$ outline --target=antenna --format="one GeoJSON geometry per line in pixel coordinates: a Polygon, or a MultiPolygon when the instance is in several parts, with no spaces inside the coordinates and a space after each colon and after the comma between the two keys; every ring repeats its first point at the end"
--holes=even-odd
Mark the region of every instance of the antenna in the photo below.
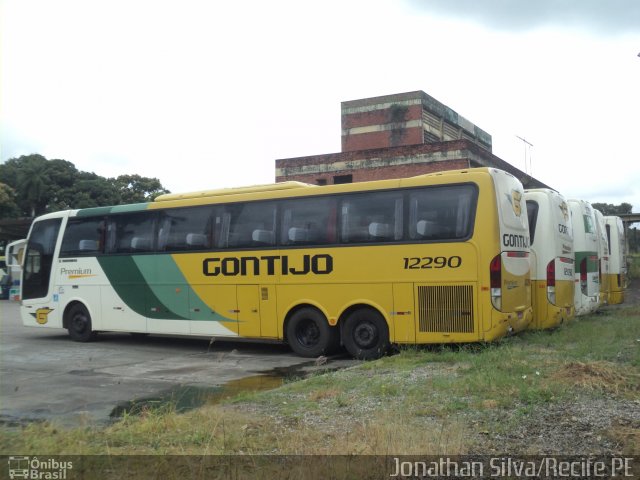
{"type": "Polygon", "coordinates": [[[517,135],[514,135],[524,143],[524,161],[525,171],[528,175],[532,175],[531,154],[531,148],[534,145],[524,138],[517,135]],[[528,161],[527,158],[527,153],[528,155],[528,161]]]}

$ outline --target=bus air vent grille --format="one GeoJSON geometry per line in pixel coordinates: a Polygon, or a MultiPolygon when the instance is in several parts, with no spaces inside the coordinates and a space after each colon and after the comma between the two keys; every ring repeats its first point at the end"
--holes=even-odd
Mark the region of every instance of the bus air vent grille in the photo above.
{"type": "Polygon", "coordinates": [[[473,285],[462,285],[460,286],[418,286],[418,308],[419,328],[420,332],[467,333],[474,333],[473,304],[473,285]]]}

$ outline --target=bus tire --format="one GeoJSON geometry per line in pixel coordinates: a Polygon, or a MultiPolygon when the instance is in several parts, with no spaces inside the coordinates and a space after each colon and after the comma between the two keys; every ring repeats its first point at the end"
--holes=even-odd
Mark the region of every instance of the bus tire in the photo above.
{"type": "Polygon", "coordinates": [[[365,360],[380,358],[388,351],[390,345],[389,340],[389,332],[387,324],[385,320],[381,314],[375,310],[368,308],[361,308],[352,312],[345,320],[341,330],[342,334],[342,342],[347,351],[355,358],[365,360]]]}
{"type": "Polygon", "coordinates": [[[71,307],[68,313],[68,332],[72,340],[79,342],[89,342],[95,338],[96,334],[92,329],[91,317],[88,311],[84,305],[77,303],[71,307]]]}
{"type": "Polygon", "coordinates": [[[337,328],[330,326],[322,313],[315,309],[307,307],[296,311],[290,318],[286,327],[286,337],[289,344],[293,351],[297,354],[304,357],[316,357],[330,353],[337,347],[339,340],[339,333],[337,328]]]}

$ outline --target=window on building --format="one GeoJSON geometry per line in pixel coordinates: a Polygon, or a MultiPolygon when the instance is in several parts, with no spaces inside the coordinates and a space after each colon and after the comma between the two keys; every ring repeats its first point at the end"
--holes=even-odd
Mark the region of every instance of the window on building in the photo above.
{"type": "Polygon", "coordinates": [[[333,178],[334,184],[342,184],[353,183],[353,179],[351,174],[347,174],[349,175],[342,175],[334,176],[333,178]]]}

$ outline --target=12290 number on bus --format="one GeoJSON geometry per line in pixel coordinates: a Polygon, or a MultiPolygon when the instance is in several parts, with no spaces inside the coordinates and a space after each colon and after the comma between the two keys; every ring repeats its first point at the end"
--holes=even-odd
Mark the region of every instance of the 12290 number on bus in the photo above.
{"type": "Polygon", "coordinates": [[[440,256],[432,257],[426,256],[428,257],[404,257],[404,269],[439,269],[448,267],[449,268],[457,268],[461,266],[462,260],[460,256],[454,256],[448,257],[440,256]]]}

